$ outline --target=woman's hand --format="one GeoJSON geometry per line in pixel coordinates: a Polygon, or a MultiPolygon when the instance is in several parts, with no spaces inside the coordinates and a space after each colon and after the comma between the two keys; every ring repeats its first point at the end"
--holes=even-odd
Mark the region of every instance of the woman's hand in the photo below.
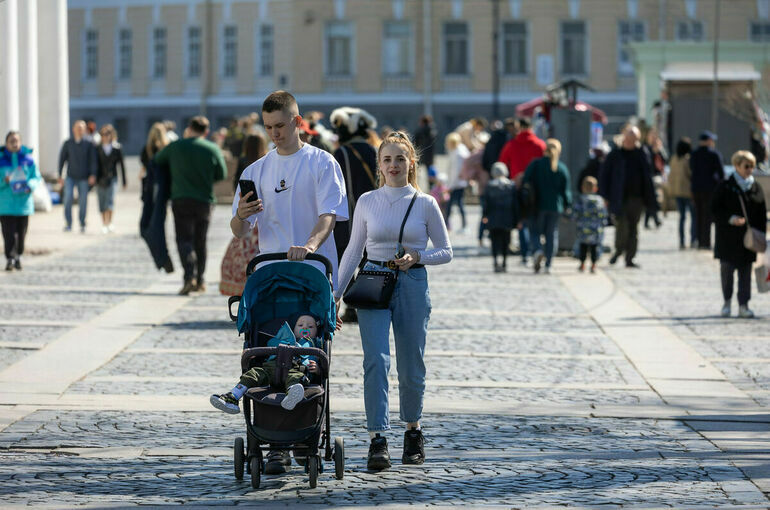
{"type": "Polygon", "coordinates": [[[342,328],[343,322],[340,316],[340,303],[341,299],[337,298],[335,301],[336,321],[336,326],[335,331],[340,331],[342,328]]]}
{"type": "Polygon", "coordinates": [[[729,223],[732,225],[737,226],[744,226],[746,223],[746,219],[743,217],[736,216],[734,215],[729,219],[729,223]]]}
{"type": "Polygon", "coordinates": [[[400,258],[395,259],[396,264],[401,271],[407,271],[410,267],[419,262],[420,258],[419,254],[416,250],[409,248],[405,248],[405,254],[400,258]]]}

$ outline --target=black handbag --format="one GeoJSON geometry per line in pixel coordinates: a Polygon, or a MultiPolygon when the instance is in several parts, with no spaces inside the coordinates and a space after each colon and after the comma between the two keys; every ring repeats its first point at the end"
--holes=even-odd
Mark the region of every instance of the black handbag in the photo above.
{"type": "MultiPolygon", "coordinates": [[[[347,289],[342,298],[346,305],[358,309],[384,309],[388,308],[398,277],[399,270],[397,268],[395,272],[375,270],[360,270],[354,280],[347,289]]],[[[404,227],[418,193],[416,191],[412,198],[401,225],[398,242],[401,246],[404,227]]]]}

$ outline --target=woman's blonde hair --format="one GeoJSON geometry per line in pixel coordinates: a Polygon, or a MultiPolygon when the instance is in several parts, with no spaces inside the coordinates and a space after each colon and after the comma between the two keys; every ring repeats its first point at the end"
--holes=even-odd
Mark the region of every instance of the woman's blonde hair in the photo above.
{"type": "Polygon", "coordinates": [[[453,132],[448,134],[445,138],[445,145],[448,149],[452,145],[452,149],[458,146],[462,141],[460,134],[453,132]]]}
{"type": "Polygon", "coordinates": [[[750,151],[744,150],[739,150],[733,154],[731,158],[731,162],[734,168],[738,168],[739,166],[747,161],[752,163],[753,166],[756,166],[756,159],[754,155],[750,151]]]}
{"type": "Polygon", "coordinates": [[[383,148],[387,145],[393,144],[402,146],[407,151],[407,158],[409,162],[408,175],[408,183],[419,191],[420,189],[417,183],[416,172],[419,158],[416,150],[408,135],[400,131],[392,131],[384,137],[377,151],[378,183],[379,187],[385,186],[385,177],[382,172],[380,165],[380,156],[383,148]]]}
{"type": "Polygon", "coordinates": [[[152,157],[169,143],[167,136],[167,131],[165,125],[160,122],[156,122],[150,128],[146,144],[146,151],[148,156],[152,157]]]}
{"type": "Polygon", "coordinates": [[[546,142],[546,149],[543,155],[550,159],[551,163],[551,167],[552,171],[556,171],[558,167],[559,158],[562,149],[561,144],[558,140],[553,138],[549,138],[546,142]]]}

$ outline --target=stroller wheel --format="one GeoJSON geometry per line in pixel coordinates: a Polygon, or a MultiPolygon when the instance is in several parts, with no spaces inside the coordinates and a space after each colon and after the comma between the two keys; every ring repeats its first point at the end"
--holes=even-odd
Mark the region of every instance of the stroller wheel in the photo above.
{"type": "Polygon", "coordinates": [[[344,466],[345,462],[344,451],[344,441],[342,437],[335,437],[333,455],[335,467],[335,476],[337,480],[342,480],[344,476],[344,466]]]}
{"type": "Polygon", "coordinates": [[[236,437],[234,444],[234,472],[236,480],[241,480],[243,479],[245,463],[244,446],[244,442],[242,437],[236,437]]]}
{"type": "Polygon", "coordinates": [[[319,464],[320,460],[319,456],[316,455],[308,457],[308,464],[309,480],[310,488],[316,488],[317,484],[319,468],[319,464]]]}
{"type": "Polygon", "coordinates": [[[250,464],[251,478],[251,484],[254,489],[258,489],[260,486],[261,470],[262,468],[261,461],[257,456],[251,458],[250,464]]]}

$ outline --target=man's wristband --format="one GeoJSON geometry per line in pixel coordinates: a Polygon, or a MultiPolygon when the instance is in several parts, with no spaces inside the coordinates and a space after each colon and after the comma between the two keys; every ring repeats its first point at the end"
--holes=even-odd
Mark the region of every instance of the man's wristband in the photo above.
{"type": "Polygon", "coordinates": [[[239,220],[243,222],[243,221],[247,221],[247,218],[241,218],[239,215],[238,210],[236,210],[236,216],[239,220]]]}

